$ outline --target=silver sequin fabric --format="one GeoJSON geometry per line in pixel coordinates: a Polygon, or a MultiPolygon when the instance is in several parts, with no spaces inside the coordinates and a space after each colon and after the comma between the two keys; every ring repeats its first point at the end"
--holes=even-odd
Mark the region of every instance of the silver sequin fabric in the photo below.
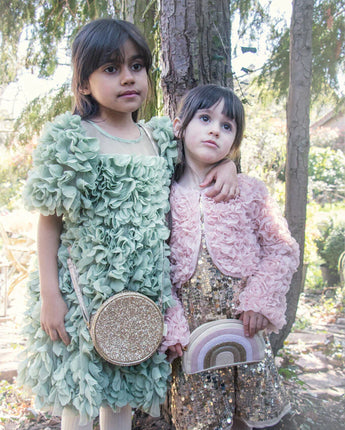
{"type": "MultiPolygon", "coordinates": [[[[288,399],[280,381],[267,335],[265,339],[266,345],[265,358],[262,362],[254,364],[235,366],[223,369],[206,371],[198,374],[188,375],[183,372],[180,358],[173,363],[173,373],[171,393],[173,421],[177,430],[231,430],[233,423],[234,415],[250,427],[258,427],[262,428],[276,424],[289,409],[288,399]]],[[[207,249],[204,236],[203,236],[196,270],[193,276],[179,291],[179,297],[183,305],[191,332],[201,324],[221,318],[237,318],[235,310],[240,292],[245,288],[245,279],[232,278],[221,273],[212,261],[207,249]]]]}

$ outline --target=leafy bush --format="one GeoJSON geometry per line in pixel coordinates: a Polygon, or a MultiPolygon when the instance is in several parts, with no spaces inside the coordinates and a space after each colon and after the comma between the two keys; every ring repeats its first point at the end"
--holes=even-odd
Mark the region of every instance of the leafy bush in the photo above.
{"type": "Polygon", "coordinates": [[[343,152],[339,150],[333,150],[329,148],[324,148],[312,147],[310,151],[308,171],[309,177],[309,192],[313,199],[320,203],[340,201],[344,200],[345,196],[345,156],[343,152]]]}
{"type": "Polygon", "coordinates": [[[29,144],[24,147],[13,148],[9,148],[5,146],[0,147],[0,154],[2,162],[0,166],[0,208],[5,208],[11,210],[15,204],[15,203],[21,196],[22,187],[28,171],[31,166],[32,158],[31,156],[33,148],[33,144],[29,144]]]}
{"type": "Polygon", "coordinates": [[[330,273],[330,278],[329,283],[333,285],[339,281],[338,266],[339,258],[345,250],[345,223],[341,222],[335,226],[332,218],[327,221],[329,222],[325,222],[319,226],[320,236],[315,240],[319,256],[321,257],[330,273]]]}

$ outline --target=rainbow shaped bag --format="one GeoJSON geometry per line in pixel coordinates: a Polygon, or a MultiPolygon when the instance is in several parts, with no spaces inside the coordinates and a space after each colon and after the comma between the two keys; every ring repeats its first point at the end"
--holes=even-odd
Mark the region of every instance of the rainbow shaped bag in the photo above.
{"type": "Polygon", "coordinates": [[[244,336],[243,322],[235,319],[223,319],[202,324],[191,333],[190,340],[187,350],[184,354],[182,360],[182,366],[185,373],[189,374],[193,374],[212,369],[217,369],[242,364],[259,362],[264,358],[265,352],[265,343],[261,332],[257,333],[251,338],[244,336]]]}

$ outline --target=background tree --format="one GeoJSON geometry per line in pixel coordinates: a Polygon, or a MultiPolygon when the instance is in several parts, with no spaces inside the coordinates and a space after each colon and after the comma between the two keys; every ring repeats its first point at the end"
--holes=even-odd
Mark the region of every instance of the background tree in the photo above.
{"type": "Polygon", "coordinates": [[[303,273],[303,263],[307,198],[308,176],[309,130],[310,93],[312,74],[312,26],[313,6],[314,0],[294,0],[290,31],[289,94],[287,108],[287,119],[288,139],[287,143],[286,184],[285,214],[292,234],[300,246],[300,265],[293,278],[290,289],[287,295],[287,310],[286,315],[287,323],[278,335],[272,335],[272,347],[276,351],[282,346],[284,340],[290,331],[295,318],[299,297],[303,287],[302,277],[303,273]]]}
{"type": "MultiPolygon", "coordinates": [[[[345,0],[315,0],[313,11],[312,38],[312,64],[313,70],[311,86],[311,101],[324,103],[325,99],[331,98],[337,104],[343,103],[344,97],[341,74],[345,67],[345,0]]],[[[289,87],[290,29],[286,26],[281,27],[272,24],[270,31],[270,41],[272,48],[272,53],[263,67],[257,82],[261,87],[261,94],[266,95],[270,94],[277,98],[286,98],[289,87]]]]}

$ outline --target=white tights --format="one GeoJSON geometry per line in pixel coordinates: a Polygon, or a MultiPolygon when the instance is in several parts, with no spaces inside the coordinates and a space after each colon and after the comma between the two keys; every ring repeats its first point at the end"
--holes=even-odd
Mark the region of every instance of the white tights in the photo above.
{"type": "MultiPolygon", "coordinates": [[[[131,430],[132,412],[132,408],[128,405],[120,408],[118,412],[114,412],[110,407],[101,407],[99,416],[100,430],[131,430]]],[[[79,425],[79,416],[70,408],[64,408],[62,414],[61,426],[61,430],[93,430],[93,423],[92,421],[83,426],[79,425]]]]}

